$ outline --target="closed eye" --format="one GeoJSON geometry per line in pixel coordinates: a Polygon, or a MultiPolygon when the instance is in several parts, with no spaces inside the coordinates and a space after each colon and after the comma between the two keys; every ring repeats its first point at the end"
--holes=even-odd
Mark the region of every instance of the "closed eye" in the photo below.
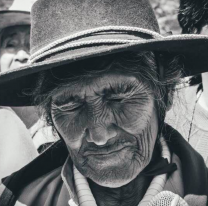
{"type": "Polygon", "coordinates": [[[122,102],[122,101],[124,98],[117,96],[110,96],[112,97],[108,97],[107,100],[114,102],[122,102]]]}
{"type": "Polygon", "coordinates": [[[133,94],[133,92],[125,92],[127,93],[112,94],[107,96],[107,100],[113,101],[116,102],[121,102],[127,99],[131,98],[131,97],[133,94]]]}
{"type": "Polygon", "coordinates": [[[83,104],[71,102],[68,102],[70,103],[64,105],[58,106],[56,104],[52,103],[52,109],[58,110],[64,112],[73,112],[80,109],[83,105],[83,104]]]}
{"type": "Polygon", "coordinates": [[[17,46],[18,45],[18,41],[16,40],[11,40],[6,43],[6,48],[12,48],[17,46]]]}
{"type": "Polygon", "coordinates": [[[5,47],[10,48],[14,47],[14,44],[8,43],[10,44],[6,44],[8,45],[5,47]]]}

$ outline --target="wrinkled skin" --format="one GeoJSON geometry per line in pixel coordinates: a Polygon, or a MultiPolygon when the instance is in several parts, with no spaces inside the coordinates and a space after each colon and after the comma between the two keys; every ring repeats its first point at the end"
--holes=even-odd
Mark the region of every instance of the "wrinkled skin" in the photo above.
{"type": "Polygon", "coordinates": [[[55,93],[52,98],[52,117],[55,127],[63,138],[71,155],[73,161],[77,168],[84,176],[89,178],[94,182],[99,185],[112,188],[120,187],[130,182],[137,177],[140,172],[147,166],[150,161],[157,136],[158,130],[158,123],[154,97],[146,82],[145,81],[126,74],[119,74],[111,72],[104,73],[98,77],[94,77],[81,81],[60,87],[55,93]]]}
{"type": "Polygon", "coordinates": [[[29,58],[29,50],[30,44],[29,46],[30,31],[30,27],[28,26],[12,26],[14,27],[10,27],[6,28],[6,29],[1,37],[0,59],[0,71],[3,72],[15,69],[22,66],[27,63],[27,62],[29,58]]]}

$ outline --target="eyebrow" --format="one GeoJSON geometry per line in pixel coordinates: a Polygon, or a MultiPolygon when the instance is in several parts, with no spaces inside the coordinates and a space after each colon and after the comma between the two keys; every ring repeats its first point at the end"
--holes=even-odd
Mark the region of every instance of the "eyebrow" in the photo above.
{"type": "Polygon", "coordinates": [[[72,94],[71,92],[67,91],[62,91],[64,92],[59,95],[54,99],[53,98],[51,103],[59,107],[67,104],[70,102],[82,101],[83,100],[80,96],[72,94]]]}
{"type": "Polygon", "coordinates": [[[103,89],[103,90],[108,93],[111,94],[120,94],[118,93],[122,94],[121,93],[125,94],[133,92],[138,85],[135,81],[131,82],[119,82],[112,85],[108,85],[110,86],[103,89]]]}
{"type": "Polygon", "coordinates": [[[6,34],[8,35],[3,35],[1,41],[1,46],[3,42],[8,41],[12,39],[14,37],[15,33],[12,34],[11,35],[9,34],[10,35],[6,34]]]}
{"type": "Polygon", "coordinates": [[[13,37],[14,36],[18,33],[11,33],[9,36],[13,37]]]}

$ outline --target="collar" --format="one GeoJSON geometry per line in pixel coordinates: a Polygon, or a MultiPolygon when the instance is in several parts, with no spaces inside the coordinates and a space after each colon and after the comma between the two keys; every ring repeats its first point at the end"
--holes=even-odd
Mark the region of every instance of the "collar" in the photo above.
{"type": "Polygon", "coordinates": [[[73,171],[73,163],[69,155],[68,156],[62,168],[61,173],[61,177],[63,181],[63,182],[67,189],[69,193],[71,200],[72,203],[69,203],[70,206],[73,205],[73,201],[77,206],[78,204],[78,199],[75,188],[74,174],[73,171]]]}

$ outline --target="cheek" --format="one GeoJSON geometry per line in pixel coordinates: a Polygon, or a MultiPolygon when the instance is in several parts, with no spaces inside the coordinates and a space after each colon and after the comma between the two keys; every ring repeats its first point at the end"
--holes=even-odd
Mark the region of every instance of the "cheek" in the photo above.
{"type": "Polygon", "coordinates": [[[10,67],[10,66],[12,63],[14,56],[14,54],[12,53],[5,53],[7,52],[1,54],[0,63],[1,72],[6,71],[8,71],[10,67]]]}
{"type": "Polygon", "coordinates": [[[79,114],[69,114],[66,112],[62,113],[58,112],[54,112],[53,111],[52,116],[54,123],[55,126],[58,131],[63,138],[67,145],[70,145],[70,148],[73,149],[77,149],[81,147],[83,138],[84,138],[85,125],[87,121],[86,119],[85,121],[84,115],[79,114]]]}
{"type": "Polygon", "coordinates": [[[126,104],[126,105],[121,107],[119,115],[117,115],[118,125],[128,132],[132,134],[141,134],[141,133],[147,126],[150,122],[151,119],[154,112],[154,100],[150,99],[149,100],[142,104],[138,103],[139,104],[126,104]]]}

